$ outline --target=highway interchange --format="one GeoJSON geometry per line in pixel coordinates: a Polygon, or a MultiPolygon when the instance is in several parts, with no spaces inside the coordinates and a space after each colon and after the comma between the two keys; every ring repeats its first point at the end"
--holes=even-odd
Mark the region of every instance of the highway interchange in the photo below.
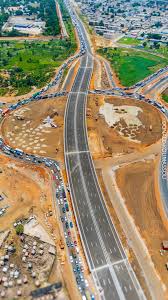
{"type": "MultiPolygon", "coordinates": [[[[81,47],[80,52],[63,65],[52,85],[56,84],[61,77],[65,68],[70,63],[81,56],[79,69],[68,97],[65,118],[64,146],[66,167],[70,186],[74,211],[87,261],[101,299],[113,300],[114,299],[145,299],[143,292],[129,263],[117,233],[108,213],[99,185],[93,163],[91,155],[89,151],[86,126],[86,107],[88,90],[93,69],[93,58],[89,41],[83,25],[69,5],[68,1],[65,1],[72,19],[80,37],[81,47]]],[[[52,160],[26,154],[20,155],[8,150],[3,149],[3,140],[0,144],[2,150],[13,154],[15,158],[21,158],[36,164],[43,163],[52,170],[57,186],[56,198],[59,205],[61,218],[66,218],[62,211],[64,205],[60,199],[64,199],[64,193],[63,182],[58,172],[60,171],[57,163],[52,160]]],[[[155,106],[168,118],[168,111],[162,106],[159,107],[156,101],[144,98],[137,93],[125,93],[124,89],[118,89],[113,86],[112,90],[98,91],[90,91],[93,93],[111,95],[122,95],[131,96],[139,100],[146,101],[150,104],[155,106]]],[[[51,84],[29,99],[23,100],[16,104],[10,106],[9,110],[4,113],[4,117],[9,112],[27,104],[32,101],[51,98],[57,96],[66,95],[65,91],[47,95],[42,94],[51,87],[51,84]]],[[[78,287],[84,296],[86,286],[83,278],[78,287]]],[[[141,82],[141,86],[148,84],[153,80],[153,76],[141,82]]],[[[66,219],[62,222],[65,234],[67,237],[66,219]]],[[[70,254],[73,269],[76,268],[76,263],[70,254]]],[[[70,236],[67,240],[67,245],[73,243],[70,236]]],[[[80,258],[77,257],[77,265],[80,265],[80,258]]],[[[167,188],[167,180],[166,185],[164,180],[164,188],[167,188]]],[[[159,72],[166,72],[165,68],[159,72]]],[[[158,73],[154,74],[157,78],[158,73]]]]}

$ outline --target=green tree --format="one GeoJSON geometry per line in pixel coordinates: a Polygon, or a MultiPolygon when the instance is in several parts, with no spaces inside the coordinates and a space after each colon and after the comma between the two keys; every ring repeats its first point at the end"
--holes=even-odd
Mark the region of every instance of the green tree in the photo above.
{"type": "Polygon", "coordinates": [[[15,229],[16,229],[16,234],[19,235],[23,234],[24,230],[24,226],[22,224],[18,224],[20,225],[17,225],[15,229]]]}

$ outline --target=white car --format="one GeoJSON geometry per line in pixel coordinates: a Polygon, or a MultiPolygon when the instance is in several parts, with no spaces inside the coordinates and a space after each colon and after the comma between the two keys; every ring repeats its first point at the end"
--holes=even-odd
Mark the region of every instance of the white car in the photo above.
{"type": "Polygon", "coordinates": [[[85,280],[85,284],[87,288],[89,285],[87,280],[85,280]]]}

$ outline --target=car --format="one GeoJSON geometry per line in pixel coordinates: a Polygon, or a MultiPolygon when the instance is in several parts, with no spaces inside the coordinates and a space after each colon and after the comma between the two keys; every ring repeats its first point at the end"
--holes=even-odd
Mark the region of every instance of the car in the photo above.
{"type": "Polygon", "coordinates": [[[70,223],[70,227],[73,228],[73,224],[71,220],[70,223]]]}
{"type": "Polygon", "coordinates": [[[70,262],[72,263],[73,262],[73,258],[70,254],[70,262]]]}
{"type": "Polygon", "coordinates": [[[79,274],[80,272],[81,271],[79,266],[77,266],[76,269],[79,274]]]}
{"type": "Polygon", "coordinates": [[[75,239],[74,244],[76,247],[77,245],[77,241],[75,239]]]}
{"type": "Polygon", "coordinates": [[[80,268],[80,269],[83,274],[84,270],[83,266],[80,267],[80,268]]]}
{"type": "Polygon", "coordinates": [[[68,230],[69,226],[69,225],[67,221],[66,221],[65,225],[68,230]]]}
{"type": "Polygon", "coordinates": [[[9,146],[5,145],[3,145],[3,150],[11,151],[10,150],[11,148],[9,146]]]}
{"type": "Polygon", "coordinates": [[[68,229],[68,236],[71,236],[71,233],[68,229]]]}
{"type": "Polygon", "coordinates": [[[89,285],[87,280],[85,278],[85,286],[88,287],[89,285]]]}
{"type": "MultiPolygon", "coordinates": [[[[77,284],[80,284],[81,280],[79,277],[76,277],[76,280],[77,284]]],[[[76,273],[76,269],[74,272],[76,273]]]]}
{"type": "Polygon", "coordinates": [[[64,217],[61,217],[61,221],[64,222],[64,217]]]}
{"type": "Polygon", "coordinates": [[[68,203],[65,203],[65,208],[68,213],[69,209],[68,203]]]}
{"type": "Polygon", "coordinates": [[[66,212],[66,211],[64,206],[62,209],[63,214],[64,213],[66,212]]]}
{"type": "Polygon", "coordinates": [[[4,152],[5,154],[10,155],[10,152],[8,150],[4,150],[4,152]]]}
{"type": "Polygon", "coordinates": [[[45,165],[48,167],[52,166],[51,165],[50,162],[45,161],[45,165]]]}
{"type": "Polygon", "coordinates": [[[24,158],[29,161],[31,160],[31,158],[27,156],[24,158]]]}

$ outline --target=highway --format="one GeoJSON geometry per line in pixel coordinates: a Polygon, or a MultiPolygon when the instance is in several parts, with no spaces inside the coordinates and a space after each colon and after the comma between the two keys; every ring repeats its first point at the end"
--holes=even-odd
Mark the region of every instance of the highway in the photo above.
{"type": "MultiPolygon", "coordinates": [[[[80,20],[78,20],[86,46],[86,53],[80,60],[80,67],[68,98],[65,117],[65,145],[65,159],[74,210],[83,246],[90,270],[101,298],[109,300],[118,299],[129,299],[133,300],[146,298],[129,263],[117,233],[108,213],[102,193],[98,182],[91,155],[89,150],[86,126],[86,113],[87,95],[91,76],[93,69],[93,58],[89,41],[83,26],[80,20]]],[[[54,180],[59,189],[56,196],[59,205],[61,218],[66,218],[62,210],[64,206],[61,202],[64,193],[63,185],[59,185],[61,178],[58,171],[59,169],[57,163],[49,159],[41,158],[37,156],[25,154],[24,153],[19,158],[23,160],[38,164],[43,163],[52,170],[53,176],[59,178],[54,180]]],[[[21,105],[25,105],[30,102],[57,96],[65,93],[58,92],[54,94],[42,96],[38,95],[34,98],[23,100],[18,103],[11,106],[11,110],[18,109],[21,105]]],[[[14,152],[14,157],[17,157],[12,148],[4,151],[8,155],[14,152]]],[[[61,70],[53,84],[59,79],[66,65],[61,70]]],[[[67,245],[74,241],[70,237],[66,237],[67,245]]],[[[63,222],[64,233],[67,235],[68,231],[63,222]]],[[[83,293],[85,286],[81,282],[80,287],[83,293]]],[[[74,259],[72,262],[73,269],[76,265],[74,259]]],[[[168,183],[163,178],[163,184],[168,183]]],[[[77,54],[73,59],[78,58],[77,54]]],[[[168,151],[166,155],[168,159],[168,151]]],[[[79,264],[79,257],[77,261],[79,264]]]]}
{"type": "Polygon", "coordinates": [[[162,88],[164,87],[166,89],[167,84],[168,86],[168,76],[167,76],[165,77],[164,77],[159,80],[148,88],[147,86],[147,88],[144,92],[143,94],[145,95],[150,93],[152,94],[152,98],[154,94],[155,96],[156,91],[158,91],[162,88]]]}
{"type": "Polygon", "coordinates": [[[167,84],[168,80],[168,76],[166,76],[162,78],[155,83],[148,87],[146,89],[144,93],[144,95],[145,95],[151,92],[156,89],[159,90],[164,84],[164,86],[167,84]]]}
{"type": "Polygon", "coordinates": [[[110,218],[98,181],[92,158],[89,151],[86,124],[86,113],[87,95],[90,81],[93,69],[93,57],[91,53],[91,48],[81,21],[78,21],[78,24],[85,40],[86,48],[86,54],[81,58],[79,69],[68,97],[65,116],[64,149],[66,167],[74,211],[81,239],[89,267],[100,295],[101,299],[111,300],[124,299],[134,300],[139,299],[145,299],[143,292],[128,261],[125,253],[115,228],[110,218]]]}

